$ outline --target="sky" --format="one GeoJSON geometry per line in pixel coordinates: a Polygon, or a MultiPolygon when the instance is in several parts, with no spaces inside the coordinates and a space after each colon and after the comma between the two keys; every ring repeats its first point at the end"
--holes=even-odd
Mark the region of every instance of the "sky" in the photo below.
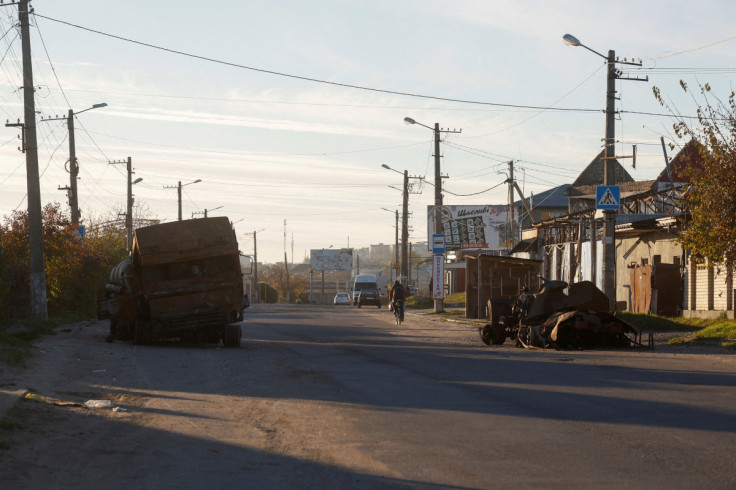
{"type": "MultiPolygon", "coordinates": [[[[508,162],[513,160],[516,180],[527,196],[574,180],[603,147],[606,73],[603,59],[587,49],[565,45],[561,37],[568,32],[599,54],[614,50],[620,59],[642,59],[642,67],[620,65],[625,77],[650,79],[646,81],[617,81],[616,155],[631,155],[633,143],[638,149],[636,169],[629,160],[620,160],[636,180],[655,179],[665,164],[659,137],[678,146],[685,144],[672,131],[673,117],[653,98],[652,87],[657,86],[670,106],[683,115],[694,115],[699,101],[698,83],[710,83],[713,95],[725,100],[732,90],[736,64],[736,3],[731,1],[549,1],[317,0],[312,2],[268,0],[176,1],[34,0],[31,31],[42,205],[56,201],[69,210],[63,187],[67,185],[68,133],[65,121],[42,121],[105,102],[109,105],[75,116],[76,153],[80,168],[79,199],[83,221],[114,219],[126,204],[126,166],[110,163],[131,157],[135,174],[135,215],[165,221],[177,220],[177,185],[182,182],[182,217],[227,216],[233,222],[242,253],[253,254],[253,232],[257,232],[258,261],[302,261],[311,249],[354,247],[395,242],[394,211],[400,208],[404,169],[414,177],[410,197],[410,242],[427,241],[427,206],[434,203],[433,131],[422,126],[403,124],[407,116],[427,126],[462,131],[444,134],[441,146],[444,204],[469,205],[506,204],[508,162]],[[692,93],[683,93],[679,80],[686,81],[692,93]]],[[[8,121],[23,120],[21,52],[16,6],[0,6],[0,106],[8,121]]],[[[27,207],[25,155],[18,151],[18,127],[3,127],[0,136],[0,218],[27,207]]]]}

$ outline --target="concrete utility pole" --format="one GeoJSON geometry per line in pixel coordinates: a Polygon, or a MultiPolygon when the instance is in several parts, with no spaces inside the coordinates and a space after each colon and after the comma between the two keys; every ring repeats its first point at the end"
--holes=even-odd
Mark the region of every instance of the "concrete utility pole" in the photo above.
{"type": "Polygon", "coordinates": [[[402,212],[402,225],[401,258],[401,274],[405,286],[408,285],[408,238],[408,204],[409,180],[408,171],[404,170],[403,189],[402,212]]]}
{"type": "MultiPolygon", "coordinates": [[[[607,60],[606,123],[605,140],[604,185],[616,185],[615,168],[615,99],[616,95],[615,84],[617,76],[615,64],[615,50],[609,50],[607,60]]],[[[609,298],[609,308],[614,311],[616,300],[615,269],[615,227],[616,211],[607,210],[603,212],[605,217],[604,234],[602,241],[603,265],[602,270],[603,290],[609,298]]]]}
{"type": "Polygon", "coordinates": [[[80,219],[80,215],[77,188],[77,184],[79,169],[76,157],[74,129],[74,114],[72,109],[68,109],[68,114],[67,121],[69,145],[69,162],[70,184],[70,191],[69,202],[71,210],[71,220],[74,224],[78,223],[80,219]]]}
{"type": "Polygon", "coordinates": [[[28,202],[30,287],[31,315],[34,319],[46,320],[48,318],[46,280],[43,243],[41,197],[40,192],[40,178],[38,166],[38,155],[36,127],[34,89],[29,28],[29,13],[28,4],[29,0],[20,0],[19,7],[19,17],[21,28],[24,106],[24,128],[26,147],[26,159],[28,202]]]}
{"type": "Polygon", "coordinates": [[[126,164],[127,176],[127,204],[125,216],[127,239],[127,246],[128,250],[132,250],[133,224],[133,210],[134,198],[132,192],[132,186],[144,179],[139,178],[134,181],[132,179],[133,172],[132,169],[132,158],[128,156],[127,160],[108,162],[112,165],[117,164],[126,164]]]}
{"type": "MultiPolygon", "coordinates": [[[[616,80],[648,81],[648,77],[642,78],[633,78],[621,77],[621,72],[616,68],[616,64],[623,64],[637,66],[641,66],[641,62],[622,60],[616,59],[614,50],[609,50],[607,57],[583,44],[576,37],[566,33],[563,37],[563,43],[573,46],[581,46],[606,60],[607,70],[606,115],[604,168],[603,185],[616,185],[615,170],[615,101],[616,97],[615,84],[616,80]]],[[[604,226],[604,235],[602,239],[603,265],[602,272],[603,292],[609,297],[609,306],[611,310],[615,310],[616,300],[615,269],[615,222],[616,210],[604,210],[605,221],[604,226]]],[[[595,250],[595,241],[591,239],[593,251],[595,250]]],[[[595,220],[591,228],[595,233],[595,220]]],[[[595,261],[592,269],[595,271],[595,261]]]]}
{"type": "Polygon", "coordinates": [[[81,214],[79,208],[78,189],[77,185],[79,170],[78,162],[76,157],[75,142],[74,116],[89,110],[106,107],[107,103],[99,103],[76,113],[71,109],[68,110],[68,116],[61,118],[53,118],[43,119],[40,121],[49,121],[64,120],[67,122],[69,145],[69,166],[68,171],[70,175],[70,184],[66,187],[59,187],[59,190],[66,190],[68,194],[69,204],[71,211],[71,220],[74,225],[78,224],[81,219],[81,214]]]}
{"type": "Polygon", "coordinates": [[[257,232],[253,230],[254,250],[254,271],[253,278],[254,284],[255,298],[256,304],[259,300],[258,287],[258,271],[257,248],[257,232]]]}
{"type": "MultiPolygon", "coordinates": [[[[395,245],[394,249],[395,255],[395,261],[391,269],[394,275],[397,276],[399,275],[396,272],[396,264],[399,263],[399,214],[398,210],[395,210],[395,245]]],[[[397,280],[400,278],[396,277],[394,278],[397,280]]]]}
{"type": "Polygon", "coordinates": [[[514,194],[514,163],[513,160],[508,162],[509,168],[508,200],[509,210],[509,251],[514,248],[516,235],[515,234],[515,213],[513,204],[514,200],[513,198],[514,194]]]}
{"type": "MultiPolygon", "coordinates": [[[[434,128],[422,124],[409,117],[405,117],[403,121],[407,124],[418,124],[433,131],[434,137],[434,159],[435,165],[434,174],[435,180],[434,187],[435,185],[434,220],[434,234],[444,235],[441,218],[442,195],[441,190],[442,184],[441,180],[440,161],[441,156],[440,151],[440,140],[441,132],[452,133],[460,133],[462,130],[441,130],[438,122],[434,124],[434,128]]],[[[444,305],[443,297],[434,300],[434,309],[435,313],[441,313],[444,309],[444,305]]],[[[438,277],[434,278],[442,289],[442,297],[444,294],[444,277],[438,277]]],[[[444,265],[445,256],[443,253],[442,261],[444,265]]],[[[433,268],[433,277],[434,275],[434,266],[433,268]]]]}
{"type": "Polygon", "coordinates": [[[179,180],[177,186],[163,186],[164,189],[177,188],[178,198],[178,221],[182,221],[182,187],[192,184],[195,184],[201,182],[201,179],[197,179],[197,180],[183,184],[179,180]]]}
{"type": "Polygon", "coordinates": [[[132,250],[133,224],[133,205],[132,184],[133,186],[132,177],[132,160],[129,156],[126,163],[127,177],[127,202],[126,219],[127,241],[127,246],[128,250],[132,250]]]}

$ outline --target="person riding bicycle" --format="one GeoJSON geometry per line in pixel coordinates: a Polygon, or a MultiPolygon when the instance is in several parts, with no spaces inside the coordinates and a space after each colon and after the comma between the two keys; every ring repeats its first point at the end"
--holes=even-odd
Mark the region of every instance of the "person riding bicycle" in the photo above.
{"type": "Polygon", "coordinates": [[[402,322],[404,318],[404,301],[406,297],[405,291],[403,287],[400,282],[396,280],[391,290],[390,297],[392,303],[392,307],[396,312],[396,308],[400,308],[400,318],[402,322]]]}

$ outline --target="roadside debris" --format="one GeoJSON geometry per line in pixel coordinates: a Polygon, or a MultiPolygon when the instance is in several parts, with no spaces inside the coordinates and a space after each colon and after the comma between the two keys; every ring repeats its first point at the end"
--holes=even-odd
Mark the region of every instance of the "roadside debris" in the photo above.
{"type": "Polygon", "coordinates": [[[84,404],[85,407],[90,408],[109,408],[112,406],[112,402],[109,400],[87,400],[84,404]]]}

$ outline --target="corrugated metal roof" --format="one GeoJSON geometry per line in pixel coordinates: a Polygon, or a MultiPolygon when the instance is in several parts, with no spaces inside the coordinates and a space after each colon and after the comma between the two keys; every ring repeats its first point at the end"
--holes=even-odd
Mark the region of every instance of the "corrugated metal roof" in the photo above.
{"type": "MultiPolygon", "coordinates": [[[[570,186],[570,184],[564,184],[534,195],[527,198],[525,200],[530,207],[537,208],[567,208],[568,204],[568,196],[564,193],[570,186]]],[[[514,204],[516,206],[522,206],[521,200],[517,200],[514,204]]]]}

